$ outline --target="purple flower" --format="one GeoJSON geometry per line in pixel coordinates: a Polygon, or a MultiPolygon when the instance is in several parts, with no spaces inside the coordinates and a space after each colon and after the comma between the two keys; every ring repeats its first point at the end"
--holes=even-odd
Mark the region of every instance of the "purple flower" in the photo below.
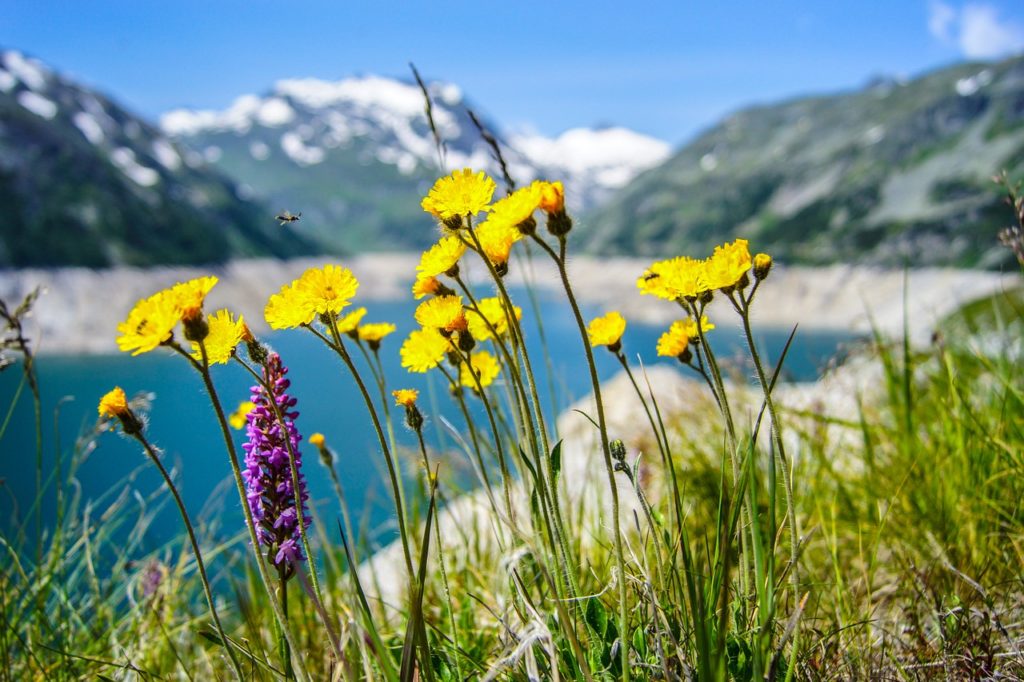
{"type": "Polygon", "coordinates": [[[245,453],[245,468],[242,474],[247,486],[247,497],[256,527],[259,542],[268,548],[268,556],[275,565],[290,572],[297,563],[305,560],[301,548],[301,532],[298,521],[289,450],[289,443],[294,454],[305,529],[309,528],[311,520],[307,515],[306,502],[308,497],[298,444],[301,438],[293,422],[300,414],[293,409],[298,402],[286,393],[291,383],[285,376],[288,370],[282,364],[278,354],[272,352],[264,365],[263,379],[270,388],[269,393],[261,384],[251,387],[251,399],[255,406],[247,416],[247,431],[248,441],[243,447],[245,453]],[[273,409],[275,403],[283,418],[284,430],[273,409]]]}

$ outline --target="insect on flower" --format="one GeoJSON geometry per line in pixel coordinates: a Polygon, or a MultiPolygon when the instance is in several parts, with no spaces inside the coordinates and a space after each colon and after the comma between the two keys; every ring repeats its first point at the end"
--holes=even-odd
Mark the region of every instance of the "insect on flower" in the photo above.
{"type": "Polygon", "coordinates": [[[281,226],[299,221],[302,216],[301,210],[298,214],[293,214],[289,211],[286,210],[275,216],[275,219],[279,221],[281,226]]]}

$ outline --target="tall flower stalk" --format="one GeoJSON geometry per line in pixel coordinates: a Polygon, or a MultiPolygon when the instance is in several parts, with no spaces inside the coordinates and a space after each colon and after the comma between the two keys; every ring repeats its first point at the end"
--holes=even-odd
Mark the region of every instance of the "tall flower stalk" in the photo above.
{"type": "Polygon", "coordinates": [[[258,526],[258,535],[261,545],[267,548],[267,558],[275,566],[290,576],[306,558],[303,552],[303,534],[312,521],[305,506],[308,496],[299,447],[301,437],[294,423],[300,414],[294,409],[298,401],[287,393],[290,383],[286,376],[288,371],[277,354],[272,352],[263,368],[263,383],[251,387],[251,399],[255,406],[247,415],[247,442],[242,446],[245,453],[245,470],[241,473],[246,484],[247,498],[252,515],[258,526]],[[278,410],[283,418],[283,425],[277,416],[278,410]],[[297,483],[293,475],[292,464],[297,475],[297,483]]]}

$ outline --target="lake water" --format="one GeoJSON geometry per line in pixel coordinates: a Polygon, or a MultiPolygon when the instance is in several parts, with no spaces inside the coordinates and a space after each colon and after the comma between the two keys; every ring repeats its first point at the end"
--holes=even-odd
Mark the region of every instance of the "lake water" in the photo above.
{"type": "MultiPolygon", "coordinates": [[[[141,356],[44,356],[37,364],[44,405],[44,479],[54,471],[56,437],[66,453],[82,430],[95,422],[98,397],[117,384],[129,393],[151,392],[155,395],[147,433],[152,442],[164,451],[165,462],[180,469],[180,489],[191,514],[213,520],[231,532],[241,529],[242,515],[233,485],[224,485],[231,474],[219,430],[199,377],[181,358],[160,350],[141,356]]],[[[340,360],[307,331],[293,330],[266,337],[290,369],[291,394],[298,399],[298,427],[304,436],[320,430],[339,455],[337,465],[354,517],[385,533],[392,503],[382,482],[383,461],[362,400],[340,360]]],[[[78,488],[84,501],[132,488],[147,494],[159,488],[159,475],[134,443],[115,433],[106,433],[77,469],[78,488]]],[[[0,519],[13,524],[15,505],[23,517],[35,496],[35,444],[31,399],[26,389],[0,442],[0,519]]],[[[398,349],[404,336],[415,327],[412,301],[372,303],[366,321],[395,321],[399,331],[385,340],[381,351],[389,388],[410,387],[420,388],[425,414],[440,414],[456,425],[463,422],[438,373],[411,375],[400,367],[398,349]]],[[[581,343],[568,306],[553,294],[539,294],[560,407],[588,393],[590,388],[581,343]]],[[[786,362],[786,376],[791,379],[812,380],[851,336],[847,333],[799,331],[786,362]]],[[[304,468],[312,497],[333,528],[336,504],[331,483],[313,448],[303,443],[304,468]]],[[[228,413],[247,397],[251,379],[240,367],[230,365],[214,367],[214,379],[228,413]]],[[[623,341],[628,357],[639,353],[647,364],[670,361],[656,357],[655,343],[664,328],[631,324],[623,341]]],[[[744,343],[739,328],[721,326],[710,334],[721,359],[741,354],[744,343]]],[[[769,362],[778,358],[790,330],[758,330],[758,338],[769,362]]],[[[161,512],[153,526],[150,544],[180,532],[179,517],[168,508],[161,512]]],[[[17,364],[0,374],[0,410],[6,410],[18,387],[21,371],[17,364]]],[[[453,443],[438,419],[429,417],[425,430],[429,445],[442,446],[453,443]]],[[[514,296],[524,309],[528,342],[536,345],[540,336],[525,294],[514,296]]],[[[595,349],[602,378],[612,377],[620,367],[611,355],[600,348],[595,349]]],[[[399,442],[414,448],[415,438],[401,427],[401,409],[395,410],[399,442]]],[[[53,525],[54,507],[52,493],[44,499],[43,524],[53,525]]],[[[548,403],[547,377],[538,379],[544,403],[548,403]]],[[[720,304],[712,306],[717,315],[733,314],[720,304]]],[[[587,319],[604,311],[584,307],[587,319]]],[[[245,435],[235,432],[239,446],[245,435]]],[[[143,505],[141,498],[127,504],[143,505]]]]}

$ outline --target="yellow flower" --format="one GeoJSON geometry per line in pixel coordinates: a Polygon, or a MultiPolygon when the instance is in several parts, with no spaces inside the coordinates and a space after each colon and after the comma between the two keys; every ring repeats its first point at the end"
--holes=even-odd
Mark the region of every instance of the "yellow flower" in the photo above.
{"type": "Polygon", "coordinates": [[[489,218],[496,218],[507,225],[514,226],[529,220],[538,208],[542,198],[542,182],[535,181],[529,185],[523,187],[494,203],[490,210],[489,218]]]}
{"type": "Polygon", "coordinates": [[[602,345],[617,349],[626,327],[626,321],[621,314],[616,311],[611,311],[605,315],[592,320],[588,326],[587,331],[591,346],[595,347],[602,345]]]}
{"type": "Polygon", "coordinates": [[[325,442],[325,438],[322,433],[316,432],[309,436],[308,442],[315,447],[319,448],[323,447],[325,442]]]}
{"type": "Polygon", "coordinates": [[[748,241],[744,239],[736,239],[734,242],[715,247],[713,255],[706,262],[706,287],[713,290],[735,286],[752,266],[752,260],[748,247],[748,241]]]}
{"type": "Polygon", "coordinates": [[[391,392],[394,397],[396,406],[410,407],[415,404],[418,398],[418,390],[414,389],[399,389],[391,392]]]}
{"type": "Polygon", "coordinates": [[[456,170],[451,175],[440,178],[420,204],[424,210],[443,220],[469,215],[488,210],[496,186],[494,181],[483,172],[474,172],[467,168],[460,171],[456,170]]]}
{"type": "Polygon", "coordinates": [[[707,332],[714,329],[715,325],[709,321],[706,315],[701,315],[700,330],[699,332],[695,319],[687,318],[673,322],[668,331],[662,334],[657,343],[657,352],[659,356],[672,357],[677,357],[683,354],[689,344],[698,342],[700,337],[700,331],[707,332]]]}
{"type": "Polygon", "coordinates": [[[434,276],[417,276],[412,288],[412,292],[416,300],[420,300],[426,296],[436,293],[441,288],[441,282],[434,276]]]}
{"type": "Polygon", "coordinates": [[[315,312],[310,306],[306,304],[304,296],[297,286],[297,282],[284,285],[278,293],[271,296],[265,308],[265,318],[272,329],[284,329],[295,328],[311,322],[315,316],[315,312]]]}
{"type": "Polygon", "coordinates": [[[171,337],[174,328],[180,319],[180,311],[175,300],[169,291],[162,291],[140,301],[133,308],[124,322],[118,325],[117,330],[121,335],[116,339],[119,349],[124,352],[133,351],[132,356],[153,350],[171,337]]]}
{"type": "Polygon", "coordinates": [[[690,317],[682,321],[686,333],[691,342],[697,342],[700,337],[700,332],[707,332],[716,328],[714,324],[709,321],[706,315],[701,316],[699,331],[696,321],[690,317]]]}
{"type": "Polygon", "coordinates": [[[687,349],[690,341],[688,336],[681,325],[682,321],[676,321],[671,324],[669,330],[665,332],[659,337],[656,348],[658,356],[671,357],[678,357],[684,353],[687,349]]]}
{"type": "Polygon", "coordinates": [[[252,401],[241,401],[235,411],[229,417],[229,422],[232,428],[239,430],[245,427],[248,415],[256,406],[252,401]]]}
{"type": "Polygon", "coordinates": [[[500,366],[496,358],[486,350],[471,354],[469,363],[463,362],[460,366],[460,381],[461,385],[469,388],[476,389],[478,380],[480,387],[485,388],[491,384],[500,372],[500,366]]]}
{"type": "Polygon", "coordinates": [[[656,262],[636,281],[641,293],[669,300],[678,300],[682,298],[694,298],[707,289],[706,278],[706,263],[684,256],[656,262]]]}
{"type": "MultiPolygon", "coordinates": [[[[222,309],[208,317],[209,333],[203,341],[206,349],[209,364],[226,364],[230,359],[235,348],[241,341],[246,330],[242,315],[236,321],[227,309],[222,309]]],[[[192,341],[192,356],[202,362],[202,355],[199,343],[192,341]]]]}
{"type": "Polygon", "coordinates": [[[425,328],[431,328],[447,332],[464,331],[467,327],[467,322],[463,308],[462,297],[457,295],[447,295],[433,298],[420,304],[415,311],[415,320],[425,328]]]}
{"type": "Polygon", "coordinates": [[[411,372],[423,373],[437,366],[444,358],[446,353],[450,348],[449,341],[434,329],[420,329],[412,332],[402,345],[400,352],[402,366],[411,372]]]}
{"type": "Polygon", "coordinates": [[[367,312],[366,307],[360,307],[341,317],[337,321],[337,326],[339,334],[343,334],[351,332],[355,330],[367,312]]]}
{"type": "Polygon", "coordinates": [[[457,265],[467,247],[458,236],[448,236],[441,239],[434,245],[422,254],[420,263],[417,267],[418,274],[417,279],[424,277],[435,277],[441,274],[451,273],[451,277],[457,274],[457,265]]]}
{"type": "Polygon", "coordinates": [[[372,343],[378,343],[385,337],[392,333],[396,330],[396,325],[389,323],[370,323],[357,327],[358,339],[372,343]]]}
{"type": "Polygon", "coordinates": [[[128,409],[126,394],[120,387],[115,387],[103,396],[98,403],[98,412],[100,416],[118,417],[127,413],[128,409]]]}
{"type": "Polygon", "coordinates": [[[549,213],[558,213],[564,210],[564,189],[561,180],[554,182],[541,182],[541,199],[539,205],[543,210],[549,213]]]}
{"type": "MultiPolygon", "coordinates": [[[[478,300],[476,309],[468,309],[466,313],[468,329],[473,338],[482,342],[493,338],[491,327],[500,336],[508,332],[508,319],[500,299],[495,296],[478,300]]],[[[513,305],[513,311],[517,319],[522,319],[522,311],[520,307],[513,305]]]]}
{"type": "Polygon", "coordinates": [[[314,314],[337,314],[348,305],[355,295],[359,285],[358,281],[349,269],[329,263],[322,268],[308,268],[294,284],[304,300],[304,305],[314,314]]]}
{"type": "Polygon", "coordinates": [[[205,276],[176,284],[170,289],[170,293],[183,317],[195,316],[202,307],[205,297],[218,282],[218,278],[214,276],[205,276]]]}
{"type": "Polygon", "coordinates": [[[524,235],[514,227],[515,223],[508,222],[504,217],[489,216],[487,220],[480,224],[475,231],[485,256],[497,267],[503,266],[508,262],[512,246],[524,235]]]}

